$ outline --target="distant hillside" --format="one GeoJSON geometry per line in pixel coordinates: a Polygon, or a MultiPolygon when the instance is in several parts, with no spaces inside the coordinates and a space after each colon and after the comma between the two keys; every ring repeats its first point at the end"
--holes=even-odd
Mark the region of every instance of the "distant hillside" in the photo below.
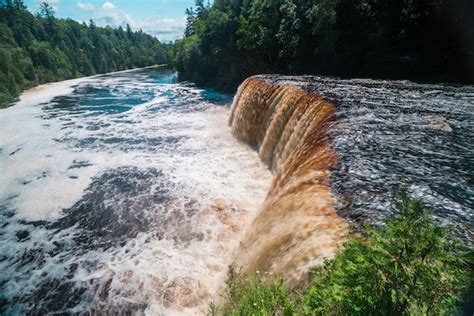
{"type": "Polygon", "coordinates": [[[106,27],[97,27],[92,20],[88,25],[79,23],[70,19],[59,19],[54,17],[54,12],[48,4],[42,4],[40,11],[36,16],[29,12],[21,0],[0,0],[0,107],[14,100],[24,89],[38,84],[84,76],[158,64],[167,63],[166,47],[155,38],[140,31],[133,33],[128,25],[126,29],[106,27]]]}

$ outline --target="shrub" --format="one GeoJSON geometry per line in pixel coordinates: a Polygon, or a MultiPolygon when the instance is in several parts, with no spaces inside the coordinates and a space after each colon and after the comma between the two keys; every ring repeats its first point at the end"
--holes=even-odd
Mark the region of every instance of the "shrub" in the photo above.
{"type": "Polygon", "coordinates": [[[292,315],[296,314],[317,315],[443,315],[455,313],[459,306],[472,278],[472,272],[469,267],[472,262],[472,253],[467,252],[458,241],[449,237],[446,231],[436,226],[430,218],[431,211],[419,200],[409,198],[403,191],[400,202],[396,206],[398,213],[386,221],[383,228],[368,227],[365,231],[365,237],[351,236],[333,260],[327,260],[323,266],[314,267],[310,274],[310,284],[302,296],[289,292],[281,281],[264,280],[259,277],[239,276],[232,267],[229,274],[226,304],[223,309],[224,315],[292,315]]]}
{"type": "MultiPolygon", "coordinates": [[[[298,310],[301,306],[297,296],[289,291],[284,285],[282,280],[272,280],[267,277],[262,277],[258,274],[252,277],[238,273],[234,266],[230,266],[228,274],[227,287],[224,297],[226,302],[221,314],[229,316],[236,315],[293,315],[298,314],[298,310]]],[[[211,304],[210,311],[210,315],[217,315],[218,311],[215,305],[211,304]]]]}
{"type": "Polygon", "coordinates": [[[397,205],[398,215],[388,219],[384,229],[368,228],[366,240],[354,237],[350,238],[341,252],[333,260],[326,262],[325,266],[312,268],[312,283],[305,296],[305,306],[312,312],[321,313],[361,315],[424,315],[445,314],[457,308],[469,283],[471,271],[469,270],[467,254],[456,240],[449,238],[447,232],[433,224],[429,216],[431,211],[425,207],[421,201],[408,198],[405,192],[401,192],[401,200],[397,205]]]}

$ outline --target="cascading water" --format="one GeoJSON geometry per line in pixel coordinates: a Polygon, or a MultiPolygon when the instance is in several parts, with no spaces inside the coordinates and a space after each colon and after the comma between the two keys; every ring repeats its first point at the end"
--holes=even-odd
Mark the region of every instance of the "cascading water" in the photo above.
{"type": "Polygon", "coordinates": [[[396,191],[403,185],[434,208],[433,216],[443,225],[454,225],[455,232],[468,243],[472,243],[474,196],[472,186],[474,122],[474,88],[371,80],[342,80],[313,77],[256,76],[244,81],[234,99],[229,120],[231,129],[225,124],[230,97],[177,82],[174,72],[150,70],[95,77],[54,84],[26,93],[18,104],[0,112],[0,165],[2,177],[0,184],[0,304],[4,314],[38,313],[147,314],[205,314],[210,301],[215,300],[229,264],[234,261],[250,272],[258,270],[283,276],[290,286],[298,286],[310,267],[332,256],[348,232],[350,224],[375,223],[392,214],[396,191]],[[231,134],[258,151],[240,144],[231,134]]]}
{"type": "Polygon", "coordinates": [[[259,270],[280,275],[292,286],[298,285],[310,266],[332,256],[347,232],[349,222],[357,227],[364,223],[379,224],[382,219],[392,214],[397,192],[405,185],[411,194],[421,198],[434,209],[433,215],[441,225],[453,227],[452,233],[462,237],[467,244],[471,244],[474,230],[473,224],[474,193],[472,187],[472,169],[474,153],[472,142],[474,135],[474,87],[460,87],[445,85],[421,85],[408,82],[361,80],[341,80],[308,76],[292,77],[267,75],[249,78],[240,87],[234,99],[230,119],[232,133],[239,139],[257,149],[260,157],[273,171],[274,179],[265,203],[242,241],[236,260],[238,264],[251,273],[259,270]]]}
{"type": "Polygon", "coordinates": [[[334,106],[320,97],[291,86],[274,85],[261,80],[250,78],[245,81],[238,91],[233,104],[230,120],[233,134],[239,139],[257,148],[261,159],[270,166],[275,175],[270,191],[261,210],[241,244],[241,250],[237,257],[237,262],[249,271],[259,270],[283,276],[290,286],[295,286],[309,267],[322,262],[324,258],[330,257],[347,232],[347,223],[337,213],[333,206],[334,200],[330,188],[330,170],[336,162],[336,156],[328,136],[328,128],[334,114],[334,106]]]}

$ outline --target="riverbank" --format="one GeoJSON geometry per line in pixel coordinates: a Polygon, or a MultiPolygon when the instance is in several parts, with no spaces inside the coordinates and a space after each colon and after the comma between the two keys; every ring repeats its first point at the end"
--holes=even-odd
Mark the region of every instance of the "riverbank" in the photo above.
{"type": "Polygon", "coordinates": [[[94,76],[88,76],[59,81],[46,83],[34,86],[23,91],[20,95],[17,100],[6,104],[0,104],[0,110],[3,110],[15,105],[20,105],[26,102],[35,101],[35,100],[40,103],[49,101],[52,97],[63,95],[72,92],[71,88],[85,80],[93,79],[101,76],[125,73],[149,69],[160,68],[164,68],[168,66],[168,64],[163,64],[159,65],[156,65],[138,68],[128,69],[114,72],[92,75],[94,76]]]}

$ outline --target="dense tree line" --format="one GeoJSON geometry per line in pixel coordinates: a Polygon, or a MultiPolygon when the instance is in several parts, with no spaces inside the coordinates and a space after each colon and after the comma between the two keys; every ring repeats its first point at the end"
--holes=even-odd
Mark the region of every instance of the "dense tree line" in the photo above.
{"type": "Polygon", "coordinates": [[[34,15],[28,11],[21,0],[0,0],[0,106],[14,100],[22,90],[37,84],[96,74],[157,64],[166,63],[167,59],[166,47],[155,38],[140,31],[134,33],[128,25],[126,29],[120,28],[116,29],[109,27],[97,27],[92,20],[88,23],[79,23],[70,19],[59,19],[54,16],[54,12],[49,4],[43,3],[40,12],[34,15]]]}
{"type": "Polygon", "coordinates": [[[172,57],[182,79],[223,89],[232,89],[246,77],[258,73],[324,74],[346,77],[369,77],[434,81],[474,82],[474,1],[470,0],[215,0],[212,5],[205,5],[203,0],[197,0],[195,8],[191,8],[186,11],[188,17],[185,37],[176,43],[172,57]]]}

